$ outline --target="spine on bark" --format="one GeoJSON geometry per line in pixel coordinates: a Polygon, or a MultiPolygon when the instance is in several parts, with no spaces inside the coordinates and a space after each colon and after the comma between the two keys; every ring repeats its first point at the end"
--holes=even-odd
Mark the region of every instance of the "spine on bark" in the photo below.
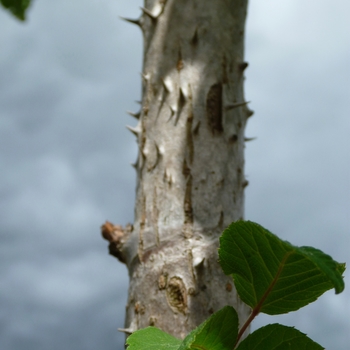
{"type": "Polygon", "coordinates": [[[139,155],[135,167],[138,173],[134,224],[124,228],[106,223],[102,229],[103,236],[110,242],[110,252],[127,265],[130,277],[129,294],[126,310],[125,332],[131,332],[150,325],[154,325],[177,337],[182,338],[211,314],[228,304],[235,307],[242,322],[248,317],[249,308],[240,301],[228,277],[223,274],[217,261],[218,238],[223,228],[233,221],[244,218],[244,188],[248,183],[244,176],[244,130],[247,120],[252,114],[245,101],[243,90],[243,74],[248,64],[244,62],[243,45],[247,0],[191,0],[145,0],[140,19],[128,21],[141,26],[144,38],[144,51],[141,112],[133,114],[138,120],[137,128],[128,128],[136,135],[139,148],[139,155]]]}

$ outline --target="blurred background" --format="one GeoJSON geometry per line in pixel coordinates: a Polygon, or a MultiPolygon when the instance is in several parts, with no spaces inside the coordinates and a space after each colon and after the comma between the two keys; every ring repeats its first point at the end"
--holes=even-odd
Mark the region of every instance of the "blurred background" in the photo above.
{"type": "MultiPolygon", "coordinates": [[[[141,88],[142,36],[138,28],[120,20],[118,16],[138,18],[142,0],[117,1],[113,0],[36,0],[30,9],[27,22],[21,23],[0,8],[0,338],[1,350],[123,349],[124,335],[116,330],[123,326],[128,280],[126,268],[108,254],[107,242],[100,238],[100,227],[106,219],[121,225],[132,222],[135,191],[135,171],[129,164],[135,161],[137,150],[135,138],[124,126],[136,124],[124,111],[137,111],[141,88]]],[[[346,0],[333,1],[321,0],[251,0],[249,5],[246,40],[246,97],[255,113],[249,121],[245,136],[258,138],[246,146],[246,173],[249,183],[246,192],[246,219],[256,221],[295,245],[312,245],[332,255],[339,262],[350,262],[350,155],[349,151],[350,113],[350,2],[346,0]]],[[[333,290],[300,311],[280,317],[259,316],[254,324],[255,328],[272,321],[295,326],[328,349],[339,350],[348,348],[350,340],[350,286],[342,294],[335,296],[333,290]]]]}

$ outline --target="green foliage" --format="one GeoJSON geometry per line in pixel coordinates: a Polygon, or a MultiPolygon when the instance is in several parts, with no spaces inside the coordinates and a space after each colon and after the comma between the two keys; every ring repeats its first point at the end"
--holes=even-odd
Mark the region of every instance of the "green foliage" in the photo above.
{"type": "Polygon", "coordinates": [[[182,341],[154,327],[148,327],[134,333],[127,338],[128,350],[166,350],[164,349],[173,350],[178,350],[182,341]]]}
{"type": "Polygon", "coordinates": [[[31,0],[0,0],[0,3],[14,15],[14,16],[23,21],[25,20],[25,13],[30,4],[31,0]]]}
{"type": "Polygon", "coordinates": [[[231,306],[227,306],[215,313],[194,330],[182,341],[158,329],[151,327],[133,333],[127,340],[128,350],[230,350],[234,349],[241,350],[319,350],[323,348],[298,330],[278,324],[271,324],[256,330],[240,343],[241,337],[256,316],[261,312],[273,315],[286,313],[297,310],[314,301],[327,290],[334,288],[337,294],[344,290],[344,283],[342,275],[345,270],[345,264],[341,264],[335,261],[328,255],[319,250],[312,247],[296,247],[287,242],[282,240],[258,224],[248,221],[237,221],[229,226],[223,233],[220,239],[219,257],[221,266],[225,273],[232,276],[237,291],[241,299],[252,308],[251,314],[238,332],[238,316],[236,312],[231,306]]]}
{"type": "Polygon", "coordinates": [[[314,301],[327,290],[335,288],[337,294],[344,290],[344,282],[341,274],[344,270],[344,265],[338,263],[321,251],[311,247],[296,247],[287,242],[282,240],[258,224],[251,222],[238,221],[230,225],[223,233],[220,239],[219,257],[221,266],[225,274],[231,274],[234,280],[235,285],[241,299],[253,309],[258,308],[260,312],[272,315],[287,313],[298,309],[314,301]]]}
{"type": "Polygon", "coordinates": [[[294,328],[278,324],[271,324],[257,330],[250,335],[238,346],[237,350],[288,350],[320,350],[325,349],[313,341],[304,334],[294,328]]]}
{"type": "Polygon", "coordinates": [[[238,334],[238,316],[235,310],[230,306],[226,306],[214,314],[193,331],[182,341],[154,327],[148,327],[132,334],[127,340],[128,350],[194,350],[198,349],[205,350],[232,350],[238,334]]]}
{"type": "Polygon", "coordinates": [[[194,350],[198,349],[205,350],[233,350],[238,333],[238,315],[232,306],[226,306],[214,314],[188,335],[183,341],[178,350],[194,350]]]}

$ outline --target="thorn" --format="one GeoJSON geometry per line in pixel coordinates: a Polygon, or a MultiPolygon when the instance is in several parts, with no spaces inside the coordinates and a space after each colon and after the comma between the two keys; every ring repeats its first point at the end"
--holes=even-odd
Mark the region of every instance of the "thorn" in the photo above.
{"type": "Polygon", "coordinates": [[[118,328],[118,331],[123,332],[127,334],[131,334],[133,333],[133,329],[129,328],[118,328]]]}
{"type": "Polygon", "coordinates": [[[140,19],[133,19],[122,17],[120,15],[120,19],[121,19],[128,22],[132,24],[134,24],[140,27],[141,27],[141,23],[140,19]]]}
{"type": "Polygon", "coordinates": [[[180,88],[180,90],[182,94],[184,99],[187,100],[188,100],[188,99],[190,92],[189,90],[190,86],[186,87],[187,86],[180,88]]]}
{"type": "Polygon", "coordinates": [[[177,108],[176,110],[176,107],[170,106],[169,107],[171,111],[171,115],[173,116],[176,112],[177,108]]]}
{"type": "Polygon", "coordinates": [[[182,101],[184,104],[187,99],[187,91],[186,91],[182,88],[180,88],[179,91],[180,96],[179,97],[179,101],[183,100],[182,101]]]}
{"type": "Polygon", "coordinates": [[[176,115],[175,124],[176,125],[180,117],[180,115],[186,102],[186,98],[184,93],[181,87],[179,90],[178,106],[176,115]]]}
{"type": "Polygon", "coordinates": [[[246,105],[249,103],[250,103],[250,101],[246,101],[244,102],[236,103],[225,106],[225,109],[226,111],[236,108],[246,105]]]}
{"type": "Polygon", "coordinates": [[[248,118],[252,116],[254,113],[254,111],[249,109],[247,109],[247,116],[248,118]]]}
{"type": "Polygon", "coordinates": [[[141,73],[141,75],[143,78],[144,79],[147,81],[150,79],[150,74],[148,73],[144,74],[146,73],[141,73]]]}
{"type": "Polygon", "coordinates": [[[137,103],[141,105],[142,103],[142,101],[134,101],[137,103]]]}
{"type": "Polygon", "coordinates": [[[177,70],[180,71],[183,69],[184,65],[184,63],[182,57],[181,46],[179,49],[178,56],[178,60],[176,66],[177,70]]]}
{"type": "Polygon", "coordinates": [[[133,117],[137,119],[139,119],[141,114],[141,111],[137,113],[134,113],[130,111],[127,111],[128,114],[133,117]]]}
{"type": "Polygon", "coordinates": [[[253,137],[249,138],[244,138],[244,141],[247,142],[252,141],[258,138],[256,137],[253,137]]]}
{"type": "Polygon", "coordinates": [[[130,131],[136,136],[138,136],[141,131],[139,127],[137,126],[134,128],[130,126],[126,125],[126,128],[130,131]]]}
{"type": "Polygon", "coordinates": [[[164,146],[160,145],[158,149],[159,151],[159,155],[162,156],[163,155],[165,151],[164,146]]]}
{"type": "Polygon", "coordinates": [[[200,121],[199,120],[193,130],[193,134],[196,135],[198,134],[199,129],[200,125],[200,121]]]}
{"type": "Polygon", "coordinates": [[[147,9],[143,7],[140,7],[140,8],[143,12],[146,15],[150,17],[153,21],[157,20],[157,17],[159,16],[155,16],[152,12],[147,9]]]}
{"type": "Polygon", "coordinates": [[[137,170],[138,168],[138,166],[137,161],[134,163],[130,163],[133,168],[137,170]]]}
{"type": "Polygon", "coordinates": [[[170,77],[166,77],[164,80],[163,78],[161,79],[165,90],[169,93],[171,93],[173,90],[173,84],[170,77]]]}
{"type": "Polygon", "coordinates": [[[191,42],[192,46],[196,46],[198,43],[198,27],[196,27],[194,34],[191,40],[191,42]]]}
{"type": "Polygon", "coordinates": [[[170,121],[175,114],[176,112],[176,107],[173,107],[169,105],[169,106],[171,113],[170,118],[169,116],[168,123],[170,121]]]}
{"type": "Polygon", "coordinates": [[[157,115],[157,119],[159,117],[160,113],[165,102],[170,92],[168,87],[163,79],[161,79],[162,85],[163,85],[163,89],[159,98],[160,104],[157,115]]]}
{"type": "Polygon", "coordinates": [[[248,62],[242,62],[238,64],[238,68],[240,72],[243,72],[248,66],[249,65],[248,62]]]}
{"type": "Polygon", "coordinates": [[[185,96],[186,98],[192,101],[192,91],[191,84],[189,83],[185,91],[184,90],[185,96]]]}
{"type": "Polygon", "coordinates": [[[167,0],[160,0],[155,6],[153,9],[153,15],[158,18],[163,12],[166,4],[167,0]]]}
{"type": "Polygon", "coordinates": [[[162,83],[163,86],[167,93],[168,92],[169,94],[170,91],[163,78],[161,79],[162,83]]]}
{"type": "Polygon", "coordinates": [[[155,145],[158,158],[159,157],[161,156],[161,152],[159,147],[158,146],[156,142],[155,141],[155,145]]]}
{"type": "Polygon", "coordinates": [[[153,165],[149,165],[147,169],[149,171],[150,171],[154,170],[158,163],[161,156],[161,154],[156,142],[154,142],[156,150],[156,159],[153,165]]]}

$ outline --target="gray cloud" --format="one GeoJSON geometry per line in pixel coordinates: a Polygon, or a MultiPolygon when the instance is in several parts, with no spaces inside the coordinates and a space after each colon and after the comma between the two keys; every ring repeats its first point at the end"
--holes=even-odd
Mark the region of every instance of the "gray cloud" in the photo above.
{"type": "MultiPolygon", "coordinates": [[[[115,330],[123,325],[127,289],[127,275],[125,267],[107,254],[107,245],[99,236],[99,227],[106,219],[121,224],[133,221],[135,174],[129,163],[135,161],[137,148],[134,138],[123,126],[136,123],[124,111],[139,108],[134,101],[140,99],[140,76],[142,57],[141,33],[135,28],[119,20],[118,15],[137,18],[142,1],[114,2],[65,1],[34,2],[27,22],[21,25],[1,10],[0,56],[0,268],[2,279],[0,287],[0,335],[3,350],[32,349],[121,349],[125,336],[115,330]]],[[[249,122],[246,135],[259,137],[246,145],[246,173],[250,184],[246,193],[246,218],[259,222],[275,233],[297,245],[314,245],[342,261],[350,260],[348,251],[350,176],[349,155],[349,72],[350,51],[347,43],[349,3],[344,0],[331,4],[324,0],[304,2],[300,0],[286,1],[267,0],[263,1],[250,1],[247,35],[246,58],[251,63],[247,70],[246,95],[256,113],[249,122]]],[[[340,297],[329,291],[316,303],[298,312],[278,318],[283,323],[294,325],[329,349],[345,349],[348,343],[350,293],[346,290],[340,297]]],[[[262,317],[255,326],[269,322],[277,322],[274,318],[262,317]]]]}

